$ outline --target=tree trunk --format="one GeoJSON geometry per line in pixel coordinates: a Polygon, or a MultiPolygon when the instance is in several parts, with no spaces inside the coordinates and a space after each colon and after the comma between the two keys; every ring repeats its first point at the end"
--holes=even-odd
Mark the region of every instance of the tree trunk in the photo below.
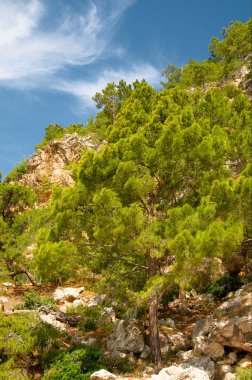
{"type": "Polygon", "coordinates": [[[158,299],[157,294],[155,294],[151,297],[150,301],[149,310],[149,324],[150,342],[151,354],[152,362],[156,365],[158,365],[161,361],[161,354],[160,343],[158,327],[158,319],[157,315],[158,307],[158,299]]]}
{"type": "MultiPolygon", "coordinates": [[[[154,288],[152,295],[151,295],[149,299],[149,327],[150,339],[151,357],[154,364],[157,365],[161,362],[161,355],[160,342],[158,326],[158,296],[154,288]]],[[[156,259],[152,255],[152,248],[149,248],[147,252],[148,262],[148,278],[150,279],[157,274],[157,264],[156,259]]]]}

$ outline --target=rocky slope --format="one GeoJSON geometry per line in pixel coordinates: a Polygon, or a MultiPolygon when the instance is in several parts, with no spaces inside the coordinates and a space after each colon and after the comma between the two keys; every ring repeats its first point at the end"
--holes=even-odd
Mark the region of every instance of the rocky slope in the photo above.
{"type": "Polygon", "coordinates": [[[75,161],[79,161],[83,153],[87,149],[93,149],[97,150],[101,144],[95,142],[90,135],[82,137],[75,133],[72,134],[66,134],[61,140],[54,140],[42,148],[37,150],[28,161],[26,175],[25,173],[18,183],[25,185],[34,187],[45,182],[53,184],[58,184],[62,186],[74,186],[75,182],[66,166],[75,161]]]}
{"type": "MultiPolygon", "coordinates": [[[[229,293],[224,299],[219,300],[210,295],[192,293],[187,293],[183,304],[179,299],[168,303],[167,309],[159,314],[160,333],[163,358],[161,367],[155,368],[150,365],[149,357],[150,353],[148,337],[148,326],[144,318],[140,320],[123,320],[117,319],[113,307],[104,306],[103,302],[106,297],[92,294],[83,287],[61,287],[50,290],[50,294],[54,299],[57,305],[57,310],[53,311],[44,307],[40,307],[37,312],[42,321],[70,334],[73,344],[83,344],[96,347],[104,346],[107,350],[105,354],[115,358],[128,359],[137,370],[135,375],[119,376],[103,370],[97,372],[91,376],[92,380],[118,379],[125,380],[141,379],[160,380],[235,380],[237,368],[244,369],[252,368],[251,324],[252,320],[252,283],[243,286],[238,291],[229,293]],[[100,318],[112,324],[114,331],[109,335],[98,330],[93,332],[83,333],[76,328],[81,317],[76,314],[69,313],[69,310],[77,309],[80,305],[93,309],[99,307],[100,318]]],[[[16,292],[14,287],[10,284],[2,284],[2,288],[5,292],[5,297],[0,297],[0,301],[6,315],[13,313],[12,308],[14,306],[13,297],[16,292]]],[[[21,309],[15,312],[22,313],[21,309]]]]}

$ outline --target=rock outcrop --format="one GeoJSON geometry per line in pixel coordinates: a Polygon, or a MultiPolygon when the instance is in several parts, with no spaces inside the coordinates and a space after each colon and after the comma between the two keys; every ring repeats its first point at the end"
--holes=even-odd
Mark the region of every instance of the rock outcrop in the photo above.
{"type": "Polygon", "coordinates": [[[45,182],[54,183],[64,186],[74,186],[75,182],[71,175],[71,171],[64,167],[72,162],[79,161],[83,153],[87,149],[93,149],[97,150],[99,148],[99,144],[94,142],[94,140],[90,135],[82,137],[75,133],[72,134],[66,134],[61,140],[54,140],[35,152],[28,161],[26,174],[23,175],[19,182],[21,184],[34,187],[45,182]]]}
{"type": "Polygon", "coordinates": [[[134,320],[129,321],[121,320],[117,322],[115,330],[109,337],[107,342],[107,346],[108,350],[114,353],[120,352],[131,353],[129,352],[137,353],[141,353],[144,349],[145,345],[144,340],[144,332],[143,325],[140,321],[134,320]]]}
{"type": "Polygon", "coordinates": [[[198,355],[208,355],[215,360],[222,357],[225,351],[225,347],[234,348],[241,351],[252,352],[252,331],[251,327],[252,317],[251,313],[252,307],[252,299],[251,295],[252,291],[252,283],[245,285],[233,294],[230,294],[227,300],[216,309],[212,315],[205,319],[198,322],[193,332],[192,340],[194,347],[194,353],[198,355]]]}

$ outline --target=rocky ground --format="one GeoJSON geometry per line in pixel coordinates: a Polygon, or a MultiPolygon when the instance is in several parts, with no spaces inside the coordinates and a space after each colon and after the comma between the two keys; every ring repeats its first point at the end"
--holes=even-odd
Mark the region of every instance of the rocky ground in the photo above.
{"type": "MultiPolygon", "coordinates": [[[[148,323],[144,317],[140,320],[118,320],[112,306],[104,306],[105,296],[96,295],[82,287],[44,287],[35,289],[42,295],[52,295],[57,306],[54,311],[47,307],[40,307],[37,311],[41,320],[71,334],[73,344],[81,343],[90,346],[102,347],[106,354],[114,357],[127,358],[133,365],[135,369],[134,374],[124,377],[104,371],[91,375],[91,380],[108,379],[119,379],[194,380],[220,379],[227,380],[235,379],[235,367],[252,368],[252,318],[251,314],[252,306],[252,283],[244,286],[236,292],[232,292],[224,299],[218,301],[211,295],[199,295],[194,292],[186,294],[186,298],[183,303],[178,300],[168,303],[165,308],[160,310],[160,336],[163,359],[162,364],[158,369],[152,366],[150,360],[150,351],[148,337],[148,323]],[[114,329],[105,333],[102,329],[86,333],[80,332],[76,327],[81,317],[73,310],[78,310],[78,306],[85,306],[89,308],[99,308],[100,318],[106,320],[114,329]]],[[[14,309],[16,304],[22,303],[23,295],[31,286],[16,286],[6,283],[1,285],[0,304],[6,315],[23,311],[14,309]]]]}

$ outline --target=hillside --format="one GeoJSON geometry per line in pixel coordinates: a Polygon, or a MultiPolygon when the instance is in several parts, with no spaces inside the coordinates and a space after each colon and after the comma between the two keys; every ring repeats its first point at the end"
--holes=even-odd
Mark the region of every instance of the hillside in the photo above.
{"type": "Polygon", "coordinates": [[[92,98],[100,112],[84,126],[72,125],[65,129],[58,125],[47,126],[45,137],[30,159],[22,163],[0,183],[0,262],[2,314],[0,324],[0,378],[59,380],[82,379],[113,379],[115,375],[103,373],[91,376],[94,371],[105,368],[123,378],[139,378],[176,380],[183,379],[249,379],[251,374],[251,283],[252,279],[251,182],[251,20],[244,24],[236,22],[225,28],[223,39],[213,38],[209,46],[211,57],[201,63],[191,60],[182,68],[169,64],[163,72],[162,90],[158,91],[145,81],[110,83],[92,98]]]}

